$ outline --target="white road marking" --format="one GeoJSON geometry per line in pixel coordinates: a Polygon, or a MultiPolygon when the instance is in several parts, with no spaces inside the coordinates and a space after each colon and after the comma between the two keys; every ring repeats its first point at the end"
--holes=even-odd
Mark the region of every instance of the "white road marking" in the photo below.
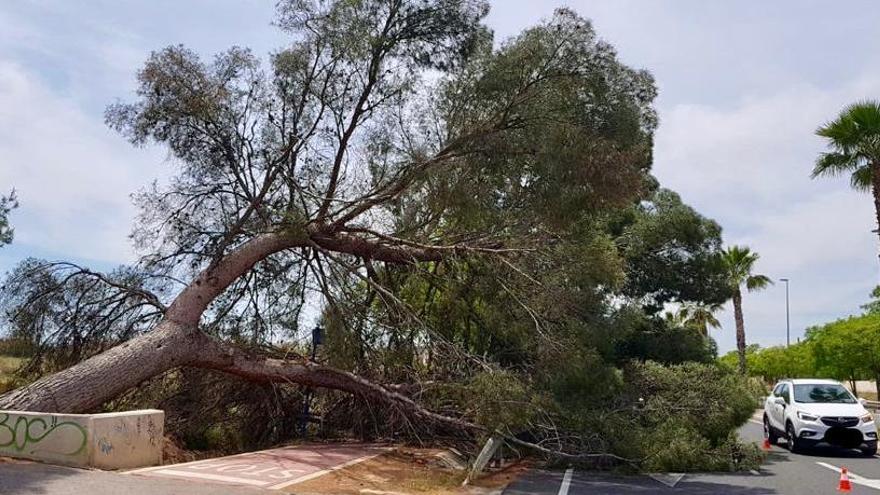
{"type": "Polygon", "coordinates": [[[676,484],[681,481],[685,475],[684,473],[648,473],[649,477],[671,488],[674,488],[676,484]]]}
{"type": "Polygon", "coordinates": [[[573,468],[568,468],[565,473],[557,495],[567,495],[569,491],[572,476],[573,472],[573,468]]]}
{"type": "MultiPolygon", "coordinates": [[[[880,480],[864,478],[848,470],[848,476],[851,483],[857,484],[878,490],[880,490],[880,480]]],[[[839,473],[841,472],[841,468],[824,462],[817,462],[815,463],[839,473]]]]}
{"type": "Polygon", "coordinates": [[[385,453],[388,449],[383,449],[383,452],[358,458],[336,466],[309,474],[298,478],[273,485],[267,488],[271,490],[278,490],[295,484],[304,482],[347,467],[375,458],[385,453]]]}
{"type": "Polygon", "coordinates": [[[233,483],[259,486],[263,486],[269,483],[268,481],[261,481],[257,480],[205,473],[195,473],[187,471],[181,471],[169,469],[156,470],[155,473],[182,477],[203,479],[233,483]]]}

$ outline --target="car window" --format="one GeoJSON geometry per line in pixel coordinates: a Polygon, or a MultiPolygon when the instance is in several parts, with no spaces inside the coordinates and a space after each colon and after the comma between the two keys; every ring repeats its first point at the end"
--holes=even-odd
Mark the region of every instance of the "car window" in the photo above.
{"type": "Polygon", "coordinates": [[[839,384],[799,384],[794,386],[794,400],[799,403],[838,403],[853,404],[857,401],[848,390],[839,384]]]}
{"type": "Polygon", "coordinates": [[[781,388],[782,390],[783,383],[778,383],[773,390],[772,394],[775,396],[780,396],[781,388]]]}
{"type": "Polygon", "coordinates": [[[786,403],[790,403],[789,390],[789,385],[787,384],[783,384],[780,392],[780,396],[783,397],[786,403]]]}

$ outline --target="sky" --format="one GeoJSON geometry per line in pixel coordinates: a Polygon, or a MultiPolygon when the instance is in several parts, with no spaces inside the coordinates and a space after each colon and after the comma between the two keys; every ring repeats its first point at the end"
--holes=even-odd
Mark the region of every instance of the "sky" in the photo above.
{"type": "MultiPolygon", "coordinates": [[[[775,279],[790,278],[792,342],[803,335],[804,328],[856,313],[878,281],[878,246],[870,197],[850,190],[846,178],[813,180],[808,175],[823,144],[813,131],[852,101],[880,96],[880,47],[875,28],[880,22],[880,3],[871,1],[808,1],[800,0],[707,2],[703,0],[494,0],[487,23],[502,41],[566,5],[591,20],[600,37],[617,47],[622,62],[653,72],[661,93],[656,103],[661,121],[656,137],[654,172],[663,186],[678,191],[684,200],[722,225],[727,244],[746,244],[762,255],[756,270],[775,279]]],[[[113,101],[133,99],[136,73],[152,50],[180,43],[208,57],[233,45],[246,46],[263,55],[284,44],[284,35],[271,25],[275,0],[80,0],[11,0],[0,3],[0,193],[15,187],[22,206],[11,217],[16,228],[16,242],[0,250],[0,273],[28,256],[76,261],[103,270],[136,258],[127,236],[136,213],[130,195],[173,172],[173,164],[160,148],[135,148],[103,125],[103,109],[113,101]]],[[[747,341],[765,346],[785,343],[785,289],[782,283],[744,297],[747,341]]],[[[732,308],[719,314],[723,328],[712,332],[722,352],[735,348],[732,308]]]]}

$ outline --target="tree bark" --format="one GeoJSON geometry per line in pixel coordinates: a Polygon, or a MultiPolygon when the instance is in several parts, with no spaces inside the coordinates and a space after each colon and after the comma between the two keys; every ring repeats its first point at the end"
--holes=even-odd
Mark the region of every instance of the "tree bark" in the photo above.
{"type": "Polygon", "coordinates": [[[371,382],[351,373],[306,361],[281,360],[249,355],[235,347],[212,338],[197,328],[202,314],[213,299],[223,292],[234,280],[251,270],[256,263],[270,255],[288,248],[304,246],[311,242],[333,245],[337,252],[361,253],[368,250],[374,258],[392,262],[411,261],[439,256],[439,252],[402,246],[373,246],[367,241],[349,236],[336,240],[315,229],[307,239],[276,233],[260,235],[245,243],[202,272],[172,302],[161,321],[154,329],[62,371],[42,378],[24,387],[0,395],[0,409],[76,413],[92,411],[113,398],[154,376],[180,366],[191,366],[224,371],[253,381],[291,383],[339,390],[393,405],[406,415],[441,424],[456,430],[478,431],[480,427],[469,422],[428,411],[409,398],[393,390],[371,382]]]}
{"type": "MultiPolygon", "coordinates": [[[[880,238],[880,161],[875,161],[870,164],[872,175],[872,192],[875,209],[875,216],[877,223],[877,228],[876,232],[880,238]]],[[[880,258],[880,249],[878,249],[878,258],[880,258]]]]}
{"type": "Polygon", "coordinates": [[[80,413],[94,410],[104,403],[147,379],[185,363],[189,360],[198,331],[170,321],[164,320],[154,330],[114,347],[107,351],[62,371],[42,378],[26,386],[0,396],[0,409],[9,409],[48,412],[80,413]]]}
{"type": "Polygon", "coordinates": [[[875,371],[875,391],[877,395],[877,400],[880,400],[880,371],[875,371]]]}
{"type": "Polygon", "coordinates": [[[746,374],[747,369],[746,358],[746,346],[742,308],[742,296],[739,287],[734,290],[733,299],[734,311],[736,330],[736,339],[739,362],[739,372],[742,374],[746,374]]]}

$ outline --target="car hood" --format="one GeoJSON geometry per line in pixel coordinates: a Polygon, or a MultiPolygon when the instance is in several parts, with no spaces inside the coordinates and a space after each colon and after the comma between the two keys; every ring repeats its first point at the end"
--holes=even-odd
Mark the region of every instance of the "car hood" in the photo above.
{"type": "Polygon", "coordinates": [[[859,403],[853,404],[804,403],[797,403],[797,409],[805,412],[822,416],[842,416],[857,417],[862,415],[867,412],[863,406],[859,403]]]}

